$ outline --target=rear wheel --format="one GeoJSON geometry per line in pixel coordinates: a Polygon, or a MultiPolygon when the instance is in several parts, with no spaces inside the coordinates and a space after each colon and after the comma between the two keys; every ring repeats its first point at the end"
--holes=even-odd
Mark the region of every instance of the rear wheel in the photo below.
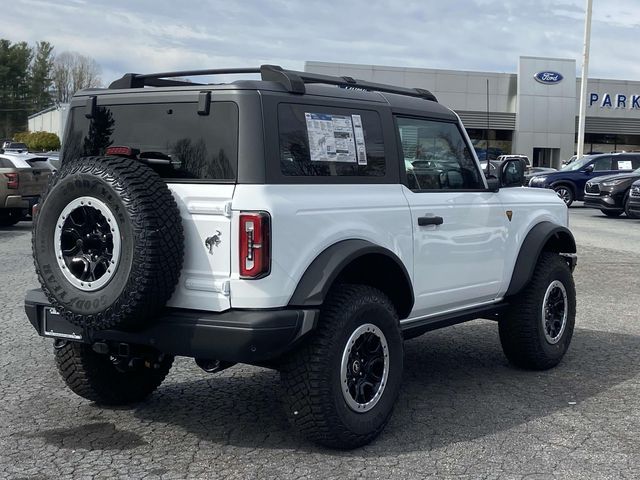
{"type": "Polygon", "coordinates": [[[390,418],[400,388],[403,365],[403,342],[395,309],[387,297],[377,289],[361,285],[344,285],[330,293],[322,309],[319,325],[311,340],[288,359],[282,367],[281,376],[285,392],[286,411],[292,423],[308,438],[324,446],[343,449],[355,448],[369,443],[380,433],[390,418]]]}
{"type": "Polygon", "coordinates": [[[575,322],[576,304],[575,286],[570,268],[563,258],[555,253],[543,252],[538,260],[531,281],[523,288],[522,292],[509,299],[509,309],[499,323],[500,338],[503,350],[509,361],[516,366],[527,369],[544,370],[555,366],[560,362],[567,350],[571,341],[575,322]]]}
{"type": "Polygon", "coordinates": [[[564,201],[567,206],[569,206],[573,203],[574,199],[574,195],[573,191],[570,186],[564,185],[558,185],[553,187],[553,189],[560,198],[564,201]]]}
{"type": "Polygon", "coordinates": [[[124,405],[141,401],[150,395],[162,382],[168,373],[173,363],[173,357],[168,355],[156,354],[141,358],[120,357],[106,354],[99,354],[93,351],[90,345],[74,342],[57,342],[55,348],[55,358],[59,372],[67,386],[75,393],[84,398],[100,404],[109,405],[124,405]]]}
{"type": "Polygon", "coordinates": [[[0,212],[0,226],[12,226],[18,223],[22,218],[22,214],[21,210],[17,209],[2,209],[0,212]]]}

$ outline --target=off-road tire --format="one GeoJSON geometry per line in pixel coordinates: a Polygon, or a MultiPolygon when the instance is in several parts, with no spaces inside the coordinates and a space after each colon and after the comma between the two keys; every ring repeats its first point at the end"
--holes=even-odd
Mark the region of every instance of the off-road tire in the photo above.
{"type": "Polygon", "coordinates": [[[165,183],[151,168],[136,160],[119,157],[85,157],[66,163],[51,180],[34,222],[32,244],[36,272],[43,290],[52,306],[69,321],[88,330],[97,330],[115,327],[132,329],[144,325],[158,314],[172,294],[178,281],[183,261],[184,238],[180,214],[175,199],[165,183]],[[89,196],[97,199],[109,208],[120,231],[121,251],[118,262],[108,283],[98,290],[90,291],[81,290],[64,275],[54,244],[54,234],[64,209],[78,199],[89,196]]]}
{"type": "Polygon", "coordinates": [[[0,227],[7,227],[15,225],[22,219],[22,215],[20,209],[2,209],[0,212],[0,227]]]}
{"type": "Polygon", "coordinates": [[[558,253],[544,252],[540,255],[531,280],[520,293],[508,299],[510,305],[505,315],[499,322],[499,332],[502,348],[509,362],[518,367],[535,370],[545,370],[556,366],[562,359],[570,344],[575,324],[576,302],[575,287],[571,270],[565,260],[558,253]],[[545,337],[542,317],[543,313],[543,300],[548,287],[556,280],[562,283],[567,293],[567,318],[564,330],[556,344],[551,344],[545,337]]]}
{"type": "Polygon", "coordinates": [[[318,326],[312,337],[281,366],[281,378],[285,395],[285,410],[292,424],[307,438],[323,446],[340,449],[356,448],[372,441],[384,428],[391,416],[400,388],[403,366],[403,341],[397,314],[392,303],[382,292],[369,286],[344,284],[332,289],[322,308],[318,326]],[[342,355],[349,339],[359,326],[372,323],[382,331],[388,344],[389,364],[387,383],[378,401],[372,409],[363,413],[352,410],[343,396],[340,375],[342,355]]]}
{"type": "Polygon", "coordinates": [[[155,366],[142,364],[121,371],[117,368],[109,355],[95,353],[90,345],[76,342],[66,342],[54,348],[56,364],[62,378],[68,387],[79,396],[99,404],[108,405],[125,405],[142,401],[158,388],[168,373],[173,363],[173,357],[168,355],[161,356],[155,366]]]}
{"type": "Polygon", "coordinates": [[[607,210],[601,209],[601,212],[606,216],[612,218],[616,218],[622,215],[622,213],[625,213],[621,210],[607,210]]]}

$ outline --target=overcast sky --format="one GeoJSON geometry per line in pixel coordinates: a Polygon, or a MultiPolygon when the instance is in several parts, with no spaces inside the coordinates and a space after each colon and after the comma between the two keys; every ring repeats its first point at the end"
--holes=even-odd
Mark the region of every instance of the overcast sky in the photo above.
{"type": "MultiPolygon", "coordinates": [[[[3,3],[0,37],[32,43],[40,39],[53,43],[56,52],[72,50],[95,58],[102,68],[103,82],[108,83],[125,72],[140,73],[181,69],[256,66],[266,62],[290,68],[302,69],[306,60],[487,71],[516,72],[519,55],[545,56],[576,59],[578,70],[581,64],[585,0],[579,0],[306,0],[243,1],[185,0],[12,0],[3,3]]],[[[640,80],[640,0],[594,0],[590,77],[640,80]]]]}

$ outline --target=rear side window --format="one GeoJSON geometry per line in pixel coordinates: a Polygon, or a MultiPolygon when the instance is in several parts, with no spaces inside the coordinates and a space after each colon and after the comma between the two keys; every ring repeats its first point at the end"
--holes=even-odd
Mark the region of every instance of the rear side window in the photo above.
{"type": "Polygon", "coordinates": [[[611,157],[603,157],[596,159],[593,163],[594,167],[594,171],[605,171],[612,170],[612,161],[611,157]]]}
{"type": "Polygon", "coordinates": [[[617,167],[618,170],[632,170],[640,168],[640,156],[636,155],[625,155],[616,159],[617,167]]]}
{"type": "Polygon", "coordinates": [[[286,176],[363,176],[384,177],[386,172],[383,136],[381,121],[378,112],[294,104],[280,104],[278,108],[278,117],[281,173],[286,176]]]}
{"type": "Polygon", "coordinates": [[[238,108],[234,102],[213,102],[209,115],[197,115],[197,103],[146,104],[98,106],[93,119],[85,119],[85,108],[74,108],[71,113],[69,126],[62,155],[62,162],[82,156],[105,155],[109,146],[126,146],[139,151],[138,158],[146,162],[165,179],[188,180],[232,181],[236,180],[238,140],[238,108]]]}

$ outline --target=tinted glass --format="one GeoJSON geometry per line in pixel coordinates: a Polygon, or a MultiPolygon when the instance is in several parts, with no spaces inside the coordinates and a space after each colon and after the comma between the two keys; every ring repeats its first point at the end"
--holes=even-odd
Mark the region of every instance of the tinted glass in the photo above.
{"type": "Polygon", "coordinates": [[[594,171],[604,171],[611,170],[612,168],[612,161],[611,157],[600,157],[593,162],[594,167],[594,171]]]}
{"type": "Polygon", "coordinates": [[[14,168],[13,164],[8,160],[6,159],[0,158],[0,168],[14,168]]]}
{"type": "Polygon", "coordinates": [[[617,170],[632,170],[640,168],[640,156],[636,155],[623,155],[617,158],[616,157],[617,170]]]}
{"type": "Polygon", "coordinates": [[[378,113],[370,111],[331,108],[307,105],[280,104],[278,110],[280,153],[280,166],[283,176],[384,176],[386,171],[382,126],[378,113]]]}
{"type": "Polygon", "coordinates": [[[470,189],[485,189],[477,166],[456,124],[429,120],[424,120],[400,117],[396,119],[404,155],[404,165],[407,175],[408,186],[413,190],[470,189]]]}
{"type": "Polygon", "coordinates": [[[62,154],[62,162],[82,156],[105,155],[109,146],[127,146],[138,150],[140,159],[146,160],[162,177],[169,179],[217,180],[235,180],[237,168],[238,112],[236,104],[232,102],[213,102],[210,115],[198,115],[196,103],[151,104],[100,106],[91,120],[84,117],[85,108],[74,108],[71,113],[69,126],[62,154]]]}

